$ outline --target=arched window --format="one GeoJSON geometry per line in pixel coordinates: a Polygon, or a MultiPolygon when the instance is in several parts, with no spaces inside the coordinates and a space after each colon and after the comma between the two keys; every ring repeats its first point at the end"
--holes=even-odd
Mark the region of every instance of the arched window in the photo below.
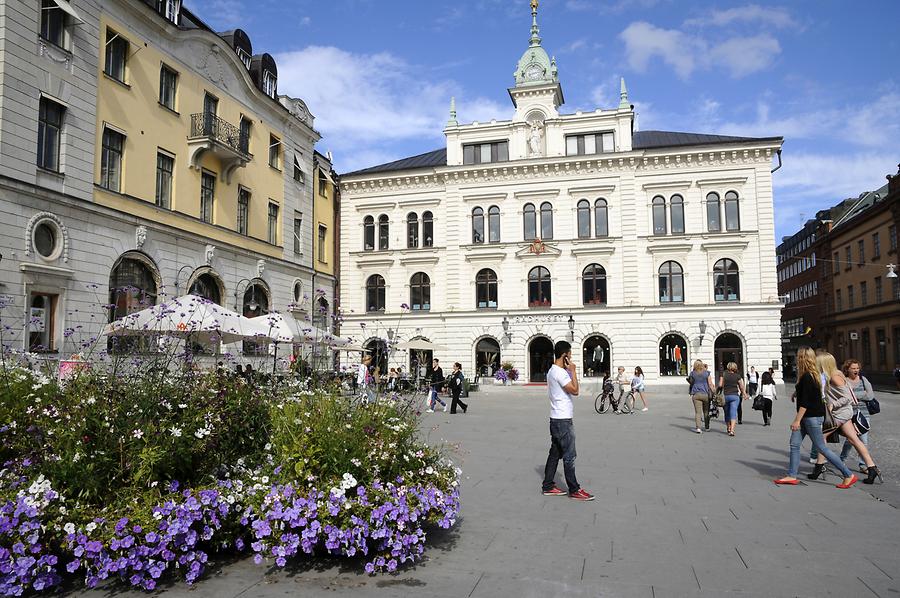
{"type": "Polygon", "coordinates": [[[671,230],[672,234],[685,234],[685,228],[684,203],[682,195],[676,194],[671,197],[670,202],[670,208],[671,230]]]}
{"type": "Polygon", "coordinates": [[[541,240],[548,240],[553,239],[553,209],[552,204],[548,202],[544,202],[541,206],[541,240]]]}
{"type": "Polygon", "coordinates": [[[205,272],[196,278],[190,287],[189,294],[202,297],[216,304],[221,305],[222,303],[221,288],[216,277],[209,272],[205,272]]]}
{"type": "Polygon", "coordinates": [[[679,334],[670,333],[666,335],[660,340],[659,347],[659,372],[661,376],[686,376],[689,370],[688,349],[686,340],[679,334]]]}
{"type": "MultiPolygon", "coordinates": [[[[269,310],[269,302],[268,289],[261,283],[255,282],[248,285],[243,295],[242,308],[242,316],[249,318],[254,318],[268,314],[269,310]]],[[[268,353],[268,342],[263,341],[245,340],[242,344],[243,353],[249,355],[260,355],[268,353]]]]}
{"type": "Polygon", "coordinates": [[[488,211],[488,234],[490,243],[500,243],[500,210],[498,206],[491,206],[488,211]]]}
{"type": "Polygon", "coordinates": [[[472,243],[477,244],[484,243],[484,212],[482,208],[477,207],[472,210],[472,243]]]}
{"type": "Polygon", "coordinates": [[[659,268],[659,299],[660,303],[684,303],[683,269],[677,262],[671,261],[667,261],[659,268]]]}
{"type": "Polygon", "coordinates": [[[331,328],[328,326],[329,318],[329,302],[323,297],[319,297],[316,303],[316,309],[313,318],[313,324],[322,331],[327,331],[331,328]]]}
{"type": "Polygon", "coordinates": [[[667,235],[666,211],[665,198],[661,196],[655,196],[652,201],[653,233],[655,235],[667,235]]]}
{"type": "Polygon", "coordinates": [[[586,200],[580,200],[577,205],[577,230],[578,238],[584,239],[586,238],[590,238],[591,231],[590,212],[590,203],[586,200]]]}
{"type": "Polygon", "coordinates": [[[709,232],[717,232],[721,230],[720,205],[720,198],[718,194],[714,192],[710,192],[706,198],[707,222],[707,228],[709,232]]]}
{"type": "Polygon", "coordinates": [[[730,259],[724,258],[719,260],[715,263],[713,276],[714,282],[714,297],[716,302],[739,301],[740,297],[739,286],[739,274],[738,267],[735,261],[730,259]]]}
{"type": "Polygon", "coordinates": [[[426,311],[430,310],[430,279],[426,273],[415,273],[412,277],[410,283],[410,309],[413,311],[426,311]]]}
{"type": "Polygon", "coordinates": [[[380,275],[375,274],[369,277],[366,283],[366,312],[384,311],[386,305],[385,282],[384,278],[380,275]]]}
{"type": "Polygon", "coordinates": [[[375,228],[374,219],[371,215],[364,218],[364,251],[373,251],[375,248],[375,228]]]}
{"type": "Polygon", "coordinates": [[[432,247],[434,242],[433,214],[429,211],[425,211],[422,216],[422,227],[423,247],[432,247]]]}
{"type": "Polygon", "coordinates": [[[478,309],[493,309],[497,308],[498,287],[498,281],[496,273],[490,269],[481,269],[476,276],[476,304],[478,309]]]}
{"type": "Polygon", "coordinates": [[[381,215],[379,218],[379,227],[378,225],[379,233],[379,250],[385,250],[389,249],[389,219],[387,215],[381,215]]]}
{"type": "Polygon", "coordinates": [[[735,191],[730,191],[725,194],[725,225],[727,231],[736,231],[740,230],[739,199],[738,195],[735,191]]]}
{"type": "Polygon", "coordinates": [[[605,199],[600,198],[595,201],[594,207],[595,229],[595,236],[599,238],[608,237],[609,233],[608,218],[608,205],[605,199]]]}
{"type": "Polygon", "coordinates": [[[536,216],[535,206],[530,203],[526,203],[523,209],[524,233],[524,239],[527,241],[531,241],[537,239],[536,216]]]}
{"type": "Polygon", "coordinates": [[[604,268],[597,264],[590,264],[583,270],[583,305],[605,305],[607,301],[606,273],[604,268]]]}
{"type": "Polygon", "coordinates": [[[528,275],[528,289],[529,307],[551,307],[551,285],[550,274],[548,269],[542,266],[538,266],[531,269],[528,275]]]}
{"type": "MultiPolygon", "coordinates": [[[[109,322],[118,319],[156,304],[158,288],[154,268],[146,260],[136,257],[129,257],[125,255],[114,266],[110,273],[109,286],[109,322]]],[[[112,352],[123,352],[144,351],[153,349],[148,337],[111,337],[106,348],[112,352]]],[[[29,345],[36,350],[51,350],[56,349],[52,319],[44,322],[44,328],[41,332],[31,331],[29,345]]],[[[45,314],[53,314],[54,308],[50,296],[33,295],[32,307],[41,307],[45,309],[45,314]]]]}
{"type": "Polygon", "coordinates": [[[407,248],[419,248],[419,228],[418,215],[414,212],[412,212],[407,215],[407,248]]]}

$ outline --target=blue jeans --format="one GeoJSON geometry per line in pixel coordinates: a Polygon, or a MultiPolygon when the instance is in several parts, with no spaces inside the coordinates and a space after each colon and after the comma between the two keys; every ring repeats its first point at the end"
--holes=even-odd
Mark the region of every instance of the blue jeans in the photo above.
{"type": "Polygon", "coordinates": [[[440,398],[437,390],[433,387],[431,387],[430,394],[429,408],[433,410],[435,409],[436,403],[440,403],[442,405],[446,407],[446,403],[440,398]]]}
{"type": "Polygon", "coordinates": [[[728,423],[737,419],[737,410],[741,400],[739,395],[725,395],[725,404],[724,408],[725,414],[725,421],[728,423]]]}
{"type": "Polygon", "coordinates": [[[571,495],[580,489],[575,474],[574,462],[576,457],[574,424],[572,419],[550,419],[550,425],[551,445],[546,463],[542,490],[547,491],[554,487],[554,480],[560,459],[563,459],[564,471],[568,493],[571,495]]]}
{"type": "Polygon", "coordinates": [[[823,455],[846,479],[852,475],[850,471],[832,450],[827,445],[822,432],[824,417],[806,417],[801,420],[800,428],[797,432],[792,430],[790,438],[790,448],[789,477],[796,477],[799,471],[800,457],[800,448],[804,437],[808,435],[819,454],[823,455]]]}
{"type": "MultiPolygon", "coordinates": [[[[861,402],[854,407],[854,416],[857,412],[861,412],[870,422],[872,417],[868,412],[868,409],[865,402],[861,402]]],[[[847,459],[851,451],[854,447],[849,441],[845,439],[840,455],[842,461],[847,459]]],[[[859,436],[862,443],[868,447],[868,432],[859,436]]],[[[865,464],[861,457],[858,454],[858,464],[863,467],[865,464]]]]}

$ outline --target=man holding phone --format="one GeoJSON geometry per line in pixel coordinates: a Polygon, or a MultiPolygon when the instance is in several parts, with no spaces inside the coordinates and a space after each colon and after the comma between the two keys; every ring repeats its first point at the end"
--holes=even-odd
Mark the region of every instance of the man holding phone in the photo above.
{"type": "Polygon", "coordinates": [[[546,496],[562,496],[567,495],[574,500],[585,501],[594,500],[594,496],[580,488],[575,475],[574,463],[576,456],[572,397],[579,394],[579,386],[575,365],[571,360],[571,344],[565,341],[560,341],[555,344],[554,351],[555,360],[547,375],[548,391],[550,403],[550,425],[551,445],[546,464],[542,492],[546,496]],[[560,458],[563,460],[565,478],[568,492],[563,492],[554,481],[560,458]]]}

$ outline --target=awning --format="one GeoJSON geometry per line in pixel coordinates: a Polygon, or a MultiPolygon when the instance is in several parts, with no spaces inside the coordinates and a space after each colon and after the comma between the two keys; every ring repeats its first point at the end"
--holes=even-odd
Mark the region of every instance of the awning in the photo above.
{"type": "Polygon", "coordinates": [[[60,9],[68,15],[75,23],[80,24],[84,24],[84,21],[78,14],[70,4],[68,0],[52,0],[57,6],[60,9]]]}
{"type": "Polygon", "coordinates": [[[332,186],[337,187],[336,183],[335,182],[330,175],[326,170],[320,168],[320,173],[330,182],[332,186]]]}

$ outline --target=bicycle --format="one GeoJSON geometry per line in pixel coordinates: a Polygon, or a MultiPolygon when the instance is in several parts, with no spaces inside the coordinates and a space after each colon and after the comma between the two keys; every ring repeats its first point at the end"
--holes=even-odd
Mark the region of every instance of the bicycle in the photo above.
{"type": "Polygon", "coordinates": [[[627,414],[632,412],[634,402],[633,391],[631,391],[620,400],[615,397],[614,386],[608,379],[604,381],[601,392],[595,398],[594,405],[595,411],[600,414],[606,413],[611,407],[615,412],[627,414]]]}

